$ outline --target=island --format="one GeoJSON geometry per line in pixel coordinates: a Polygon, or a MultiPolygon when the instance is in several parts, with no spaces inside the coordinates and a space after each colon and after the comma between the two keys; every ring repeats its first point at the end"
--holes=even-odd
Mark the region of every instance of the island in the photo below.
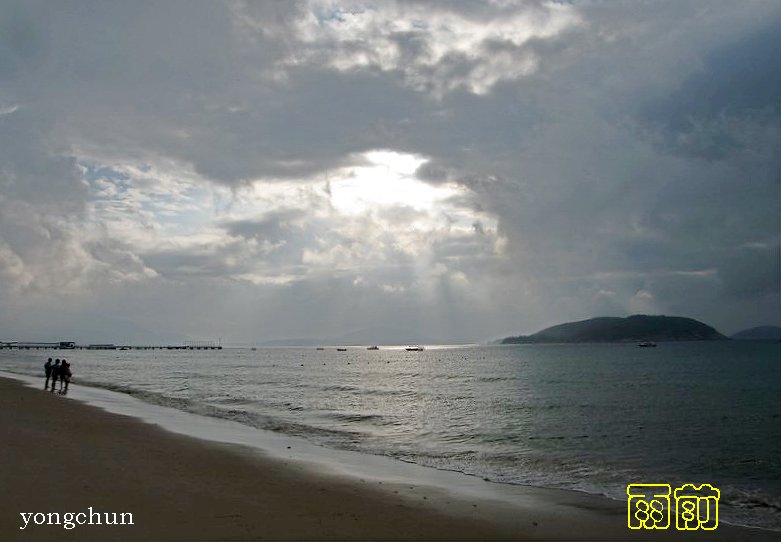
{"type": "Polygon", "coordinates": [[[595,342],[671,341],[714,340],[727,340],[729,339],[710,326],[694,319],[674,316],[640,315],[633,315],[625,318],[617,317],[599,317],[581,321],[564,323],[547,328],[531,335],[508,337],[501,340],[500,344],[572,343],[595,342]]]}

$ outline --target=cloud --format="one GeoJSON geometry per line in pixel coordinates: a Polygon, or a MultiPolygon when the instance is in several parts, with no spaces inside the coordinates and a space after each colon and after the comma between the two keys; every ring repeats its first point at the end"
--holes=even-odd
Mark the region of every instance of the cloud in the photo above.
{"type": "Polygon", "coordinates": [[[496,257],[497,246],[501,241],[492,218],[478,213],[453,196],[461,190],[454,186],[431,186],[413,177],[421,158],[397,153],[374,152],[352,160],[363,164],[332,171],[326,188],[316,179],[307,183],[259,182],[236,193],[237,203],[212,227],[210,235],[159,238],[142,259],[160,274],[168,277],[203,276],[247,280],[257,284],[281,284],[332,276],[359,277],[362,286],[389,291],[386,285],[415,280],[421,287],[429,273],[420,267],[420,260],[434,263],[451,261],[453,276],[461,272],[458,267],[496,257]]]}
{"type": "Polygon", "coordinates": [[[460,88],[479,94],[487,93],[498,81],[517,79],[535,73],[538,67],[538,59],[531,44],[555,36],[580,23],[576,10],[568,4],[537,2],[500,6],[492,2],[485,2],[480,6],[449,2],[404,2],[370,3],[359,1],[337,3],[326,1],[310,2],[310,6],[292,25],[292,31],[300,46],[292,54],[280,61],[283,66],[300,66],[304,64],[327,65],[340,72],[346,72],[372,68],[401,73],[405,84],[417,90],[431,92],[438,95],[460,88]]]}
{"type": "Polygon", "coordinates": [[[8,2],[0,8],[0,277],[1,320],[9,333],[58,326],[73,299],[80,299],[78,317],[87,323],[103,312],[121,320],[148,321],[174,336],[218,333],[236,340],[339,333],[365,325],[406,321],[435,336],[473,341],[506,333],[528,333],[563,320],[644,310],[699,317],[725,331],[778,320],[778,276],[779,63],[781,12],[775,2],[728,3],[474,2],[353,1],[104,3],[87,6],[79,2],[8,2]]]}

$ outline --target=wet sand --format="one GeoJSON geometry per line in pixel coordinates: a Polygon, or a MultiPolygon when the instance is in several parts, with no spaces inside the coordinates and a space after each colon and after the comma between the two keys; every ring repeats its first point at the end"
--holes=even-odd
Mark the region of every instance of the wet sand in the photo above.
{"type": "Polygon", "coordinates": [[[226,541],[284,539],[440,539],[677,540],[781,540],[781,534],[723,526],[715,532],[637,532],[626,529],[625,504],[570,492],[530,488],[517,504],[465,499],[439,489],[360,480],[316,471],[309,465],[264,455],[255,450],[177,435],[129,417],[116,415],[49,392],[32,389],[13,379],[0,379],[0,540],[158,541],[179,540],[226,541]],[[21,513],[57,513],[90,511],[133,514],[133,525],[77,525],[69,531],[61,525],[25,525],[21,513]]]}

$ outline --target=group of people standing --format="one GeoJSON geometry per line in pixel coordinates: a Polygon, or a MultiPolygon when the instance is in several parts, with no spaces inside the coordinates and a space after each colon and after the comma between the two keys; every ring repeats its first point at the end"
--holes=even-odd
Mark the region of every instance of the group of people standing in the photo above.
{"type": "Polygon", "coordinates": [[[51,390],[52,392],[56,391],[56,385],[59,379],[60,385],[59,393],[65,394],[67,393],[72,374],[69,363],[64,359],[57,359],[52,363],[52,358],[48,358],[48,360],[44,365],[46,380],[44,390],[49,389],[49,383],[51,378],[51,390]]]}

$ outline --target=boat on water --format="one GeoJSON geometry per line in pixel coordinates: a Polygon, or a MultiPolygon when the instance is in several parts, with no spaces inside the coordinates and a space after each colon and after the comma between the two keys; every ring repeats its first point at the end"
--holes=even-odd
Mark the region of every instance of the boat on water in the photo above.
{"type": "Polygon", "coordinates": [[[325,348],[323,347],[316,347],[316,350],[321,351],[325,350],[325,348]]]}
{"type": "Polygon", "coordinates": [[[338,351],[342,352],[347,351],[347,348],[342,347],[338,347],[337,350],[338,351]]]}
{"type": "Polygon", "coordinates": [[[640,347],[656,347],[657,345],[655,342],[651,341],[640,341],[637,346],[640,347]]]}
{"type": "Polygon", "coordinates": [[[424,349],[424,347],[420,345],[415,345],[411,346],[407,346],[405,349],[408,351],[423,351],[424,349]]]}
{"type": "Polygon", "coordinates": [[[379,347],[375,345],[373,346],[371,346],[367,347],[367,350],[379,350],[379,347]]]}

